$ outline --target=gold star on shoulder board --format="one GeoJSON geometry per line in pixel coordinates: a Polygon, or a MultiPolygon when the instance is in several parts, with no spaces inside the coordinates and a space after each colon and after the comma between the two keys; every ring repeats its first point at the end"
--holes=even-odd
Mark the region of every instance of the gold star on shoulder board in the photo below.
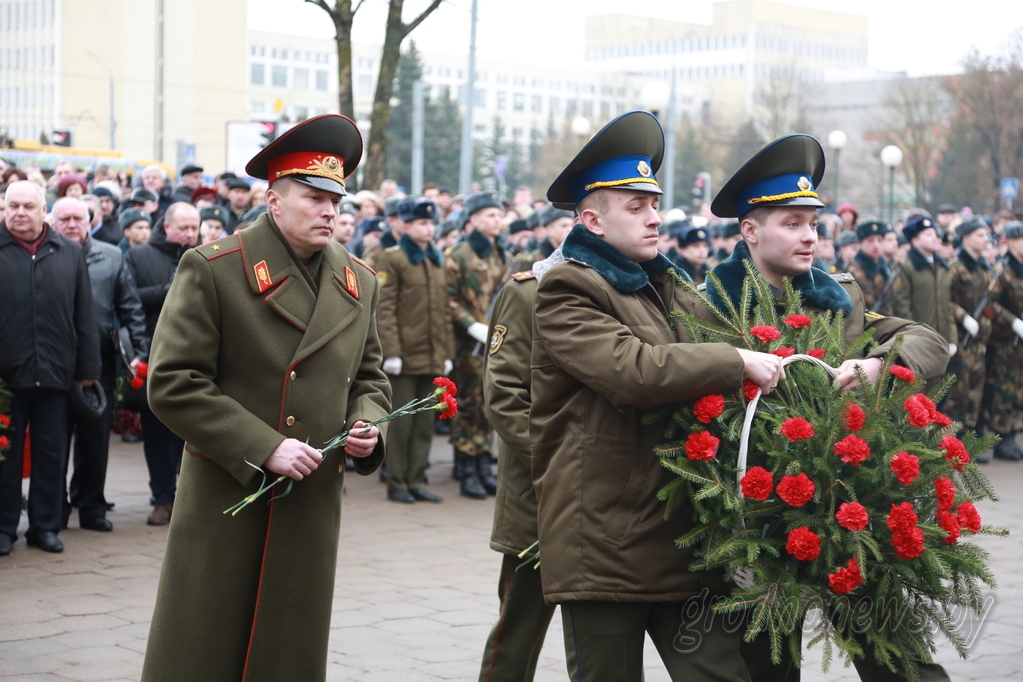
{"type": "Polygon", "coordinates": [[[215,244],[210,248],[214,251],[216,251],[220,250],[221,246],[215,244]]]}

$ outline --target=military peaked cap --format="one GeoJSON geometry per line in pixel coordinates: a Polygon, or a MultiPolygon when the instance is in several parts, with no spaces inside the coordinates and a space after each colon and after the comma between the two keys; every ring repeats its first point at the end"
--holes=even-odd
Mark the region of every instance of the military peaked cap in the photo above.
{"type": "Polygon", "coordinates": [[[980,216],[974,216],[960,223],[956,228],[956,235],[960,240],[975,231],[981,229],[987,229],[988,227],[987,223],[980,216]]]}
{"type": "Polygon", "coordinates": [[[228,214],[227,209],[219,205],[204,207],[200,212],[200,221],[213,220],[220,221],[225,227],[228,223],[228,214]]]}
{"type": "Polygon", "coordinates": [[[937,224],[932,219],[926,216],[917,216],[906,223],[903,228],[903,234],[907,241],[911,241],[923,231],[927,229],[937,229],[937,224]]]}
{"type": "Polygon", "coordinates": [[[417,219],[427,219],[436,222],[438,216],[438,212],[435,203],[428,199],[414,199],[408,198],[397,203],[396,210],[398,217],[404,222],[410,222],[417,219]]]}
{"type": "Polygon", "coordinates": [[[877,235],[882,237],[893,230],[890,224],[882,221],[867,221],[856,226],[855,233],[858,241],[862,241],[868,237],[877,235]]]}

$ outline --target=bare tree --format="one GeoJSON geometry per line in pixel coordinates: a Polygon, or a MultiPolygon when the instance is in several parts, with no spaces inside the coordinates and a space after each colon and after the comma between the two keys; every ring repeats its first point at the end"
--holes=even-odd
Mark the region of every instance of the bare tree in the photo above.
{"type": "Polygon", "coordinates": [[[351,33],[355,15],[365,0],[359,0],[353,5],[352,0],[333,0],[333,5],[329,4],[327,0],[305,0],[324,10],[330,17],[335,27],[335,35],[337,46],[339,95],[339,112],[354,119],[354,106],[352,72],[352,46],[351,33]]]}
{"type": "Polygon", "coordinates": [[[378,187],[384,178],[384,165],[388,141],[387,132],[391,109],[390,100],[393,93],[394,80],[403,40],[435,10],[440,6],[442,0],[434,0],[414,19],[408,23],[403,22],[402,13],[405,0],[389,0],[389,6],[379,72],[374,97],[370,123],[370,132],[363,186],[368,187],[378,187]]]}
{"type": "Polygon", "coordinates": [[[916,206],[925,206],[930,202],[929,187],[936,170],[950,126],[950,110],[948,102],[936,80],[928,78],[905,79],[889,90],[885,103],[887,118],[884,122],[890,140],[904,151],[904,165],[908,176],[913,185],[916,206]]]}
{"type": "Polygon", "coordinates": [[[808,82],[804,80],[798,67],[794,63],[787,65],[771,65],[768,77],[760,80],[760,84],[754,94],[755,102],[754,121],[759,132],[766,140],[773,140],[788,134],[805,131],[807,124],[805,118],[808,82]]]}

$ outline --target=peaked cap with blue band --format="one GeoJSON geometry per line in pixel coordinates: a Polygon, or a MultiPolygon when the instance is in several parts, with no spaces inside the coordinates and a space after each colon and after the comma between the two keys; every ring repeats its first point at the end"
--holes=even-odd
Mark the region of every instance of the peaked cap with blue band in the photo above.
{"type": "Polygon", "coordinates": [[[652,113],[644,111],[632,111],[615,118],[595,134],[548,189],[547,198],[558,209],[573,210],[580,201],[595,190],[605,188],[631,190],[662,194],[654,176],[662,162],[664,150],[664,133],[659,123],[652,113]]]}
{"type": "Polygon", "coordinates": [[[824,152],[819,142],[809,135],[795,134],[778,139],[766,146],[749,159],[724,185],[712,202],[711,210],[716,216],[741,218],[755,208],[766,206],[806,206],[820,208],[824,206],[817,196],[816,189],[824,175],[825,165],[824,152]]]}

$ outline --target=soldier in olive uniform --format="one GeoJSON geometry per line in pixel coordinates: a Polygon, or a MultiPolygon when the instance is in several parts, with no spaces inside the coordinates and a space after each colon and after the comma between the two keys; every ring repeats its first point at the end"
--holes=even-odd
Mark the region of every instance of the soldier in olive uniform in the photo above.
{"type": "MultiPolygon", "coordinates": [[[[824,207],[815,190],[824,175],[825,155],[818,141],[807,135],[789,135],[770,144],[745,163],[722,188],[710,207],[715,215],[739,217],[743,238],[728,260],[712,270],[722,287],[708,286],[708,299],[723,310],[726,298],[734,305],[740,305],[748,260],[770,285],[780,307],[784,309],[784,279],[789,278],[794,289],[802,295],[804,310],[817,313],[832,312],[844,315],[846,344],[851,344],[866,330],[873,330],[878,344],[862,358],[847,358],[839,367],[836,383],[841,391],[855,387],[859,368],[870,382],[878,381],[884,355],[889,351],[899,335],[904,336],[899,361],[926,378],[938,377],[945,368],[949,357],[943,338],[922,324],[867,312],[863,295],[850,274],[831,275],[812,266],[817,238],[818,208],[824,207]]],[[[780,665],[771,663],[769,636],[763,635],[741,646],[753,682],[796,682],[800,675],[786,647],[782,648],[780,665]]],[[[859,640],[867,655],[853,661],[862,680],[907,680],[905,671],[897,675],[877,663],[864,638],[859,640]]],[[[939,664],[919,662],[920,679],[939,681],[949,679],[939,664]]],[[[719,319],[712,312],[701,308],[701,316],[713,323],[719,319]]]]}
{"type": "Polygon", "coordinates": [[[703,227],[688,227],[681,231],[677,238],[679,246],[679,255],[675,262],[678,267],[685,271],[692,281],[698,284],[703,284],[709,269],[707,262],[709,256],[710,238],[707,229],[703,227]]]}
{"type": "MultiPolygon", "coordinates": [[[[431,200],[404,199],[397,205],[397,214],[405,229],[397,245],[385,249],[377,259],[377,274],[381,287],[377,317],[384,359],[383,370],[390,375],[393,405],[400,406],[431,392],[433,379],[452,370],[453,348],[447,298],[447,286],[442,257],[432,243],[437,208],[431,200]]],[[[390,427],[387,444],[388,500],[401,503],[412,503],[416,501],[440,502],[442,498],[427,491],[423,485],[433,433],[433,412],[422,412],[409,418],[395,421],[390,427]]]]}
{"type": "Polygon", "coordinates": [[[527,565],[517,568],[524,562],[517,554],[537,544],[537,501],[530,474],[529,410],[530,404],[530,356],[532,343],[533,305],[537,284],[545,272],[563,259],[557,249],[550,257],[535,264],[531,270],[514,274],[496,299],[488,330],[491,338],[485,367],[483,387],[489,419],[500,437],[498,449],[499,474],[490,547],[503,555],[499,584],[500,616],[492,628],[485,647],[479,678],[480,682],[528,682],[533,679],[538,658],[555,606],[544,603],[540,572],[527,557],[527,565]]]}
{"type": "Polygon", "coordinates": [[[694,548],[678,549],[674,541],[693,527],[689,512],[682,509],[667,519],[657,493],[670,478],[652,451],[663,435],[664,423],[644,423],[645,410],[708,394],[737,392],[745,375],[769,392],[783,374],[779,357],[720,344],[692,344],[671,311],[695,311],[696,298],[677,282],[686,276],[657,251],[659,189],[654,175],[663,157],[663,134],[655,117],[639,110],[619,117],[597,132],[548,190],[548,197],[558,208],[575,208],[579,219],[561,247],[566,260],[545,273],[536,290],[531,361],[531,402],[529,410],[532,478],[537,496],[542,585],[546,602],[560,604],[571,680],[637,682],[641,679],[644,638],[648,632],[673,680],[748,680],[739,651],[741,632],[725,629],[722,619],[702,619],[707,605],[697,598],[703,589],[720,585],[716,575],[688,571],[694,548]],[[680,647],[679,635],[699,626],[699,646],[680,647]]]}
{"type": "Polygon", "coordinates": [[[486,314],[506,271],[506,255],[497,238],[500,229],[501,204],[495,192],[477,192],[466,197],[464,211],[469,232],[465,240],[452,248],[445,261],[451,320],[454,330],[455,356],[454,380],[459,389],[459,410],[453,421],[451,438],[454,449],[456,477],[460,479],[460,494],[479,500],[496,492],[496,480],[491,470],[491,453],[493,434],[485,415],[482,388],[482,358],[488,341],[486,314]]]}
{"type": "Polygon", "coordinates": [[[397,215],[397,205],[399,198],[391,197],[385,203],[385,217],[377,223],[382,226],[386,224],[387,228],[383,229],[376,244],[364,250],[361,258],[372,268],[376,269],[376,261],[384,250],[396,246],[404,231],[404,224],[397,215]]]}
{"type": "Polygon", "coordinates": [[[976,429],[983,395],[986,370],[986,348],[991,332],[991,322],[983,310],[974,317],[977,308],[985,299],[993,277],[993,267],[982,257],[990,241],[990,230],[982,218],[974,217],[961,223],[955,230],[962,246],[951,266],[951,294],[954,316],[962,331],[957,351],[948,370],[958,378],[946,396],[943,408],[950,418],[962,423],[966,429],[976,429]]]}
{"type": "Polygon", "coordinates": [[[987,427],[1001,435],[1002,441],[995,449],[994,456],[1001,459],[1016,460],[1023,459],[1023,453],[1014,439],[1023,427],[1023,342],[1023,287],[1023,222],[1013,221],[1003,226],[1007,249],[1004,269],[993,286],[988,307],[992,314],[992,328],[986,363],[989,379],[986,384],[982,419],[987,427]]]}
{"type": "Polygon", "coordinates": [[[875,311],[875,303],[884,291],[891,274],[887,262],[881,254],[882,244],[887,234],[893,230],[888,223],[877,221],[867,221],[856,226],[855,233],[859,241],[860,248],[846,269],[853,277],[862,292],[867,309],[886,316],[892,315],[891,292],[887,294],[879,307],[875,311]]]}
{"type": "Polygon", "coordinates": [[[364,425],[389,413],[390,397],[376,324],[378,284],[373,272],[330,239],[339,200],[345,195],[344,174],[353,172],[362,155],[362,139],[354,121],[338,115],[323,115],[297,125],[265,148],[245,166],[250,176],[271,181],[267,196],[269,210],[247,229],[184,253],[154,334],[148,378],[150,407],[160,420],[186,440],[178,493],[169,533],[142,676],[144,682],[179,682],[183,680],[324,681],[339,532],[345,453],[353,458],[359,474],[372,473],[385,457],[379,430],[364,425]],[[265,497],[233,516],[222,512],[255,491],[261,482],[260,467],[271,477],[286,476],[295,481],[288,495],[268,501],[265,497]],[[330,453],[325,461],[317,446],[347,430],[345,452],[330,453]]]}
{"type": "Polygon", "coordinates": [[[898,317],[926,324],[943,336],[949,345],[949,353],[955,354],[958,342],[956,324],[951,301],[951,277],[949,265],[938,253],[940,242],[934,223],[929,217],[921,215],[909,220],[903,228],[903,234],[910,244],[907,260],[894,287],[893,313],[898,317]]]}

